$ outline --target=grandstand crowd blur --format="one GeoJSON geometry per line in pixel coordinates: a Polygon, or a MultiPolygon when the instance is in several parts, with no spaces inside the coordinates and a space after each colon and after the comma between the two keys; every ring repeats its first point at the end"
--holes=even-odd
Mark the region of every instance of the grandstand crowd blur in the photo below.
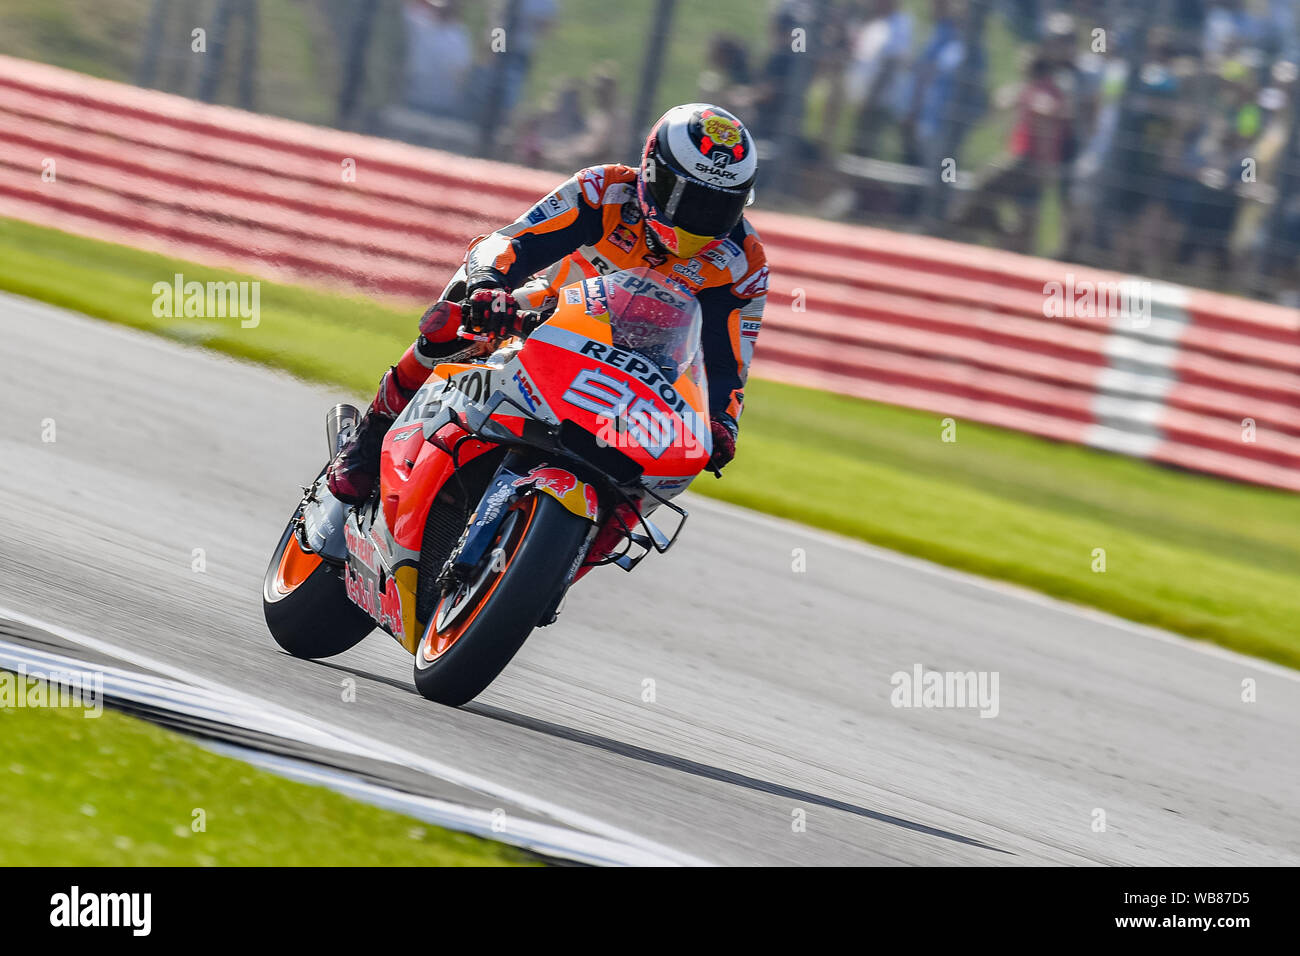
{"type": "Polygon", "coordinates": [[[718,0],[707,5],[659,0],[613,5],[595,0],[195,0],[9,0],[0,16],[0,51],[204,99],[564,172],[595,162],[635,161],[643,132],[665,106],[691,98],[717,102],[747,119],[761,143],[761,205],[945,237],[1300,305],[1300,110],[1296,94],[1300,44],[1294,0],[782,0],[718,0]]]}

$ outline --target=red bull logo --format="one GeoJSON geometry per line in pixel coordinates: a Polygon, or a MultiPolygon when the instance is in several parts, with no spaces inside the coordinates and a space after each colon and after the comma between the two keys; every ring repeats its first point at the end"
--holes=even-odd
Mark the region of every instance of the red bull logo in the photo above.
{"type": "Polygon", "coordinates": [[[364,579],[349,565],[345,570],[345,590],[348,598],[382,626],[399,639],[404,636],[404,623],[400,591],[394,579],[389,577],[383,592],[378,591],[376,583],[373,579],[364,579]]]}
{"type": "Polygon", "coordinates": [[[566,508],[575,514],[586,516],[589,520],[595,520],[599,512],[599,498],[595,488],[579,480],[569,471],[554,466],[537,466],[526,475],[517,479],[512,483],[512,487],[529,487],[545,489],[564,504],[566,508]],[[581,496],[575,493],[581,486],[581,496]]]}
{"type": "Polygon", "coordinates": [[[384,590],[380,596],[380,623],[389,629],[392,634],[400,639],[404,636],[404,625],[400,592],[395,580],[390,577],[384,590]]]}
{"type": "Polygon", "coordinates": [[[517,487],[527,486],[548,489],[558,496],[563,497],[577,488],[578,480],[574,475],[566,470],[550,466],[538,466],[530,471],[527,475],[515,480],[512,486],[517,487]]]}

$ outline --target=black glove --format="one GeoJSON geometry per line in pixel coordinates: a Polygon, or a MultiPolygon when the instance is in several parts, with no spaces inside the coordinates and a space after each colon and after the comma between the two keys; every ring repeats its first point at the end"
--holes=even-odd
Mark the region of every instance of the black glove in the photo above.
{"type": "Polygon", "coordinates": [[[466,331],[502,338],[517,331],[518,306],[512,293],[507,289],[497,286],[483,286],[471,292],[464,307],[462,320],[466,331]]]}

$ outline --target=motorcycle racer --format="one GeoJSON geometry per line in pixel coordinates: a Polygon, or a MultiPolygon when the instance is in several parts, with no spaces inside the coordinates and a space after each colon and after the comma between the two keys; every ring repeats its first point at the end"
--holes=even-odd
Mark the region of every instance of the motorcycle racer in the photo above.
{"type": "Polygon", "coordinates": [[[725,110],[703,103],[671,108],[655,125],[647,139],[639,170],[618,163],[585,168],[535,204],[521,219],[471,243],[461,275],[421,318],[419,338],[381,379],[377,394],[353,435],[327,469],[329,489],[338,500],[355,504],[369,499],[377,480],[383,437],[437,364],[479,356],[484,346],[457,336],[461,326],[473,333],[499,335],[513,332],[521,295],[528,307],[545,307],[554,290],[579,279],[648,266],[696,296],[703,316],[702,347],[708,383],[713,452],[709,467],[720,469],[734,457],[745,384],[765,301],[769,275],[761,241],[742,214],[751,199],[758,159],[752,137],[739,119],[725,110]],[[528,283],[533,274],[546,269],[544,282],[528,283]]]}

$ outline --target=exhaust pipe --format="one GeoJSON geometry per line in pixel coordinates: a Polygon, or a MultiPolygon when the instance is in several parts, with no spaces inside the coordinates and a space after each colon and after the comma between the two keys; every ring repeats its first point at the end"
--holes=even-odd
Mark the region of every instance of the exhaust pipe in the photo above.
{"type": "Polygon", "coordinates": [[[336,456],[343,446],[352,436],[355,432],[361,419],[361,413],[356,407],[346,404],[338,404],[327,413],[326,422],[327,443],[329,448],[329,455],[331,459],[336,456]]]}

